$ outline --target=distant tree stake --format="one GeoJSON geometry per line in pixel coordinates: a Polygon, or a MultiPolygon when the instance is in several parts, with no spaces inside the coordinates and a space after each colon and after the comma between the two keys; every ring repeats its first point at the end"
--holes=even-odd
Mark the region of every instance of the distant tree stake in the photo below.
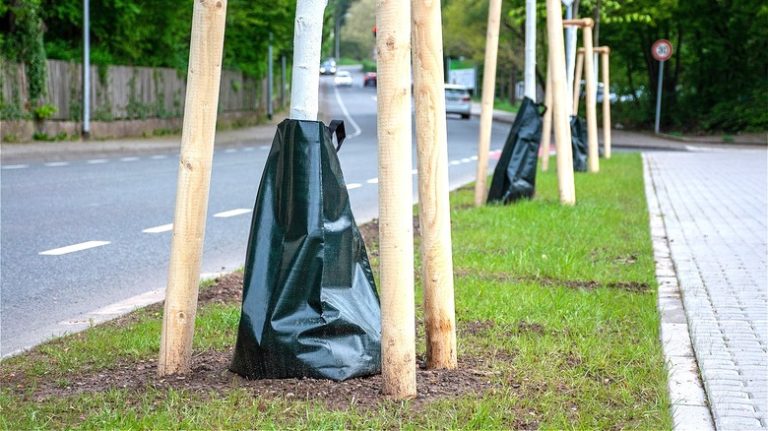
{"type": "MultiPolygon", "coordinates": [[[[566,20],[562,23],[566,26],[577,26],[583,28],[584,60],[584,73],[586,84],[586,113],[588,144],[588,171],[592,173],[599,173],[599,156],[597,136],[597,126],[595,97],[596,93],[595,88],[594,59],[592,32],[594,21],[590,18],[566,20]]],[[[579,85],[574,79],[574,86],[579,85]]],[[[578,103],[575,99],[573,103],[578,103]]]]}
{"type": "Polygon", "coordinates": [[[610,95],[609,62],[610,48],[606,46],[598,48],[601,54],[602,64],[603,94],[603,101],[602,105],[603,113],[603,133],[604,155],[606,159],[611,159],[611,106],[610,95]]]}
{"type": "Polygon", "coordinates": [[[411,9],[410,0],[377,0],[376,24],[377,32],[377,101],[378,113],[377,122],[379,165],[379,219],[382,325],[382,359],[383,393],[395,399],[416,398],[415,353],[415,315],[412,207],[411,142],[411,51],[410,47],[411,9]]]}
{"type": "Polygon", "coordinates": [[[546,110],[544,114],[542,129],[541,146],[541,168],[544,172],[548,171],[549,165],[550,152],[552,129],[553,107],[553,102],[551,76],[550,61],[547,61],[547,71],[545,87],[545,99],[544,103],[546,110]]]}
{"type": "Polygon", "coordinates": [[[560,0],[547,0],[547,25],[549,49],[549,61],[551,65],[550,72],[552,86],[553,108],[553,123],[556,141],[558,185],[561,204],[573,205],[576,201],[573,171],[573,161],[571,137],[569,121],[566,91],[567,81],[566,76],[563,31],[560,0]]]}
{"type": "Polygon", "coordinates": [[[478,158],[475,189],[475,206],[481,206],[486,200],[486,183],[488,159],[489,155],[495,92],[495,82],[501,8],[501,0],[490,0],[487,29],[484,70],[482,91],[480,127],[478,145],[478,158]]]}
{"type": "Polygon", "coordinates": [[[226,12],[226,0],[194,1],[188,73],[175,213],[168,281],[165,303],[158,369],[160,375],[189,372],[190,368],[201,258],[203,246],[217,113],[226,12]]]}
{"type": "Polygon", "coordinates": [[[421,244],[423,265],[425,322],[426,330],[427,368],[454,369],[457,364],[451,234],[447,148],[441,18],[440,2],[429,0],[412,0],[413,25],[412,29],[416,128],[418,155],[421,244]]]}

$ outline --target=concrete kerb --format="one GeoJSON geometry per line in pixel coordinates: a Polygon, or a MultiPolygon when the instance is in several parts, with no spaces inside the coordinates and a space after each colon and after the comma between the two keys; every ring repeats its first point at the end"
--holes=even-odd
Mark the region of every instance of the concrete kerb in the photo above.
{"type": "Polygon", "coordinates": [[[647,157],[643,153],[643,171],[646,197],[648,206],[658,286],[658,308],[661,320],[661,332],[660,336],[668,375],[668,382],[674,430],[715,430],[714,423],[700,375],[699,367],[695,357],[689,332],[688,322],[681,296],[681,292],[671,255],[663,215],[661,211],[647,157]]]}

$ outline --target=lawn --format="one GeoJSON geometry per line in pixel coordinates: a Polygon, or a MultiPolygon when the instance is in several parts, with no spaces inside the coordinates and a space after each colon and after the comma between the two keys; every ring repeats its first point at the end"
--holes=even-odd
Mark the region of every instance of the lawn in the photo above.
{"type": "MultiPolygon", "coordinates": [[[[617,154],[601,163],[601,173],[576,175],[578,205],[572,208],[558,205],[555,173],[539,173],[536,199],[507,206],[472,207],[472,189],[462,188],[451,195],[460,371],[419,371],[420,399],[404,402],[389,401],[378,395],[379,377],[336,383],[306,380],[248,382],[226,372],[239,316],[240,273],[203,287],[197,320],[193,374],[160,380],[154,377],[159,346],[160,306],[153,306],[79,334],[47,343],[26,354],[0,362],[0,426],[5,429],[201,428],[298,429],[315,428],[498,429],[521,428],[562,429],[672,428],[660,342],[653,260],[643,187],[641,159],[637,154],[617,154]]],[[[372,227],[364,228],[372,263],[376,265],[377,239],[372,227]]],[[[420,341],[416,349],[421,359],[424,353],[421,304],[416,307],[420,341]]]]}

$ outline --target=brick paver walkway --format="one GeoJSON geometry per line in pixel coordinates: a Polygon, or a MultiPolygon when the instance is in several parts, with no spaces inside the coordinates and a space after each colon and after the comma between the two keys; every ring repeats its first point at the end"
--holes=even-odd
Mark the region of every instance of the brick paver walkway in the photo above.
{"type": "Polygon", "coordinates": [[[768,152],[759,150],[749,151],[719,151],[692,153],[647,153],[646,156],[668,234],[671,254],[679,280],[693,345],[716,427],[722,430],[768,429],[768,268],[766,262],[768,254],[768,152]]]}

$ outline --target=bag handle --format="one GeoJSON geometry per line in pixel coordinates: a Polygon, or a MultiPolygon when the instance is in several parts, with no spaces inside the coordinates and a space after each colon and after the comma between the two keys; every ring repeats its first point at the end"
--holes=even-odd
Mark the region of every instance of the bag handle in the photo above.
{"type": "Polygon", "coordinates": [[[336,152],[339,151],[346,137],[345,126],[343,120],[332,120],[330,123],[329,128],[332,135],[335,134],[337,139],[337,143],[336,152]]]}

